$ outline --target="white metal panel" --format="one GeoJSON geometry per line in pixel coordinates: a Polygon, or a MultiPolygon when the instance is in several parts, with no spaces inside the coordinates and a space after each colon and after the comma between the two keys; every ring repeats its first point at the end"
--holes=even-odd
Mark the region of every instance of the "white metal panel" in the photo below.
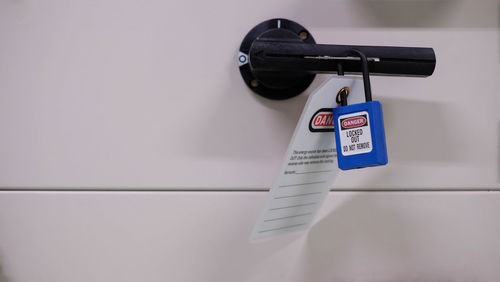
{"type": "Polygon", "coordinates": [[[331,192],[309,234],[287,236],[256,244],[249,243],[250,232],[268,193],[261,192],[42,192],[0,192],[0,282],[135,281],[331,281],[497,281],[500,276],[500,249],[499,192],[377,192],[365,193],[331,192]]]}
{"type": "MultiPolygon", "coordinates": [[[[320,43],[416,46],[435,47],[437,66],[434,76],[426,79],[394,78],[373,78],[374,96],[384,104],[390,163],[385,167],[341,173],[334,184],[337,189],[488,188],[499,188],[499,154],[500,114],[498,110],[500,83],[499,10],[497,1],[381,1],[369,0],[347,1],[231,1],[225,0],[203,1],[28,1],[0,1],[0,186],[15,188],[221,188],[266,189],[271,184],[307,96],[303,95],[287,101],[271,101],[259,98],[248,90],[239,75],[236,60],[237,49],[244,35],[258,22],[276,17],[290,18],[306,26],[320,43]]],[[[319,76],[311,89],[317,86],[326,76],[319,76]]]]}

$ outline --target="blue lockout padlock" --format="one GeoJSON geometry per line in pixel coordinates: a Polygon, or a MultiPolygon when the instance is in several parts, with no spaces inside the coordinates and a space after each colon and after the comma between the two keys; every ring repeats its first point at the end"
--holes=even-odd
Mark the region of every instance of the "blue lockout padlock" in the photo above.
{"type": "Polygon", "coordinates": [[[338,165],[340,169],[344,170],[374,166],[384,165],[388,163],[384,125],[381,102],[376,101],[372,101],[367,58],[362,52],[352,49],[350,53],[358,55],[361,60],[366,103],[347,105],[347,94],[348,89],[343,88],[340,93],[341,106],[337,107],[333,109],[333,114],[338,165]]]}

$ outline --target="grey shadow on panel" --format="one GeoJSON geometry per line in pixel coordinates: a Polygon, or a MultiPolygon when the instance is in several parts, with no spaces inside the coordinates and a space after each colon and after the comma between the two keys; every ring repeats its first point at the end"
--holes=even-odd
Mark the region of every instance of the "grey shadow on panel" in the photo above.
{"type": "Polygon", "coordinates": [[[5,274],[3,268],[1,264],[1,255],[0,257],[0,282],[8,282],[7,276],[5,274]]]}
{"type": "MultiPolygon", "coordinates": [[[[457,138],[450,129],[451,126],[460,126],[459,122],[454,123],[447,121],[448,111],[453,111],[453,106],[442,103],[395,98],[389,98],[385,97],[380,99],[383,109],[388,154],[390,160],[395,160],[406,163],[423,162],[433,162],[444,163],[465,161],[461,155],[461,145],[457,143],[460,138],[457,138]]],[[[460,112],[457,109],[453,112],[460,112]]]]}
{"type": "MultiPolygon", "coordinates": [[[[450,281],[450,272],[436,267],[437,258],[431,258],[427,261],[415,261],[419,246],[416,242],[427,240],[431,244],[439,244],[444,239],[443,232],[454,233],[448,230],[446,224],[442,225],[442,230],[435,224],[436,230],[426,230],[428,222],[422,219],[427,216],[433,216],[437,222],[441,221],[445,223],[456,214],[452,211],[422,210],[417,213],[409,213],[401,206],[389,205],[391,199],[386,199],[387,195],[382,194],[377,196],[354,196],[336,208],[312,226],[294,267],[294,274],[301,277],[293,281],[356,281],[353,276],[345,277],[335,273],[350,273],[356,277],[362,273],[369,275],[375,281],[406,281],[410,278],[420,281],[450,281]],[[399,271],[381,271],[380,265],[390,266],[399,271]],[[408,277],[409,273],[414,273],[415,277],[408,277]],[[372,277],[379,273],[381,277],[372,277]]],[[[473,241],[463,245],[458,239],[447,243],[452,252],[473,251],[476,247],[473,241]]],[[[460,230],[462,224],[473,224],[475,218],[470,218],[463,222],[456,222],[451,225],[452,230],[460,230]]],[[[421,193],[412,196],[423,201],[429,197],[421,193]]],[[[473,272],[470,277],[464,277],[464,281],[476,281],[473,272]]],[[[456,208],[461,202],[452,202],[456,208]]]]}
{"type": "Polygon", "coordinates": [[[496,2],[492,1],[452,0],[434,0],[430,1],[414,0],[360,0],[344,1],[319,0],[312,3],[305,1],[298,6],[296,18],[313,27],[350,28],[375,28],[379,27],[396,28],[479,28],[497,27],[498,14],[491,11],[496,10],[496,2]]]}
{"type": "MultiPolygon", "coordinates": [[[[312,227],[308,234],[299,266],[300,270],[299,275],[305,275],[303,281],[351,281],[345,280],[353,277],[325,277],[326,273],[345,272],[339,269],[335,272],[335,268],[355,260],[351,257],[361,248],[370,246],[378,252],[393,256],[399,256],[403,259],[408,247],[412,242],[409,242],[411,235],[409,228],[412,222],[399,212],[390,207],[381,205],[364,197],[351,199],[324,217],[312,227]]],[[[358,269],[363,269],[360,264],[358,269]]]]}

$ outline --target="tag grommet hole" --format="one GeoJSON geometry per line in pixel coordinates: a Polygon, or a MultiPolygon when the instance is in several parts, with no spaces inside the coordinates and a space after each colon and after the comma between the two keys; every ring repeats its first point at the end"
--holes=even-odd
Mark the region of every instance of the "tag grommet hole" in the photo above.
{"type": "Polygon", "coordinates": [[[350,88],[348,87],[344,87],[340,89],[336,96],[336,100],[337,104],[341,104],[341,93],[345,91],[346,93],[346,99],[349,96],[350,92],[350,88]]]}

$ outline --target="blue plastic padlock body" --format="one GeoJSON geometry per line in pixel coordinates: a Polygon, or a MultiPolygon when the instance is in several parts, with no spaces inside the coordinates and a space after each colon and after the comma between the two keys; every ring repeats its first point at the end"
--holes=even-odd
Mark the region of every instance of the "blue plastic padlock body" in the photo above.
{"type": "Polygon", "coordinates": [[[384,124],[381,103],[377,101],[370,101],[363,103],[350,105],[333,108],[333,114],[338,165],[340,169],[345,170],[374,166],[384,165],[388,163],[384,124]]]}

